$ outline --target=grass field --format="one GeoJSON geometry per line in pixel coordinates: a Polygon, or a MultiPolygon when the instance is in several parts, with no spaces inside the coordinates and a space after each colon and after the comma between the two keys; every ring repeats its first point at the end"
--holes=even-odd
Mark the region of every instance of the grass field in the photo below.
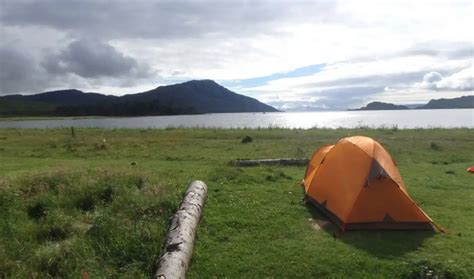
{"type": "Polygon", "coordinates": [[[232,278],[292,277],[382,278],[472,278],[474,274],[474,176],[465,171],[474,162],[474,129],[441,130],[353,129],[322,129],[300,130],[272,129],[251,130],[195,129],[134,130],[64,129],[0,129],[0,272],[10,277],[78,277],[86,273],[93,277],[149,277],[154,260],[159,254],[169,218],[176,209],[189,182],[196,179],[204,180],[209,186],[209,196],[196,240],[191,268],[187,273],[190,278],[227,277],[232,278]],[[338,238],[333,238],[333,228],[321,226],[325,221],[315,210],[302,202],[303,193],[299,183],[304,173],[304,167],[270,167],[238,168],[227,165],[231,159],[250,158],[308,157],[319,147],[350,135],[367,135],[381,142],[397,162],[410,194],[435,221],[448,230],[449,234],[422,232],[348,232],[338,238]],[[249,135],[253,141],[243,144],[241,139],[249,135]]]}

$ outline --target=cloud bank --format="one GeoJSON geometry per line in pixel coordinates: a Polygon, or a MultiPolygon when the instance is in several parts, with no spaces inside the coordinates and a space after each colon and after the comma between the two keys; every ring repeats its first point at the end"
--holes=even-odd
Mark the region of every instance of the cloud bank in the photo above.
{"type": "Polygon", "coordinates": [[[161,85],[192,79],[211,78],[239,93],[248,95],[283,109],[344,109],[358,106],[374,100],[402,103],[422,103],[432,98],[453,97],[473,94],[473,81],[474,41],[470,35],[470,26],[474,25],[472,1],[446,3],[434,1],[214,1],[197,2],[193,1],[63,1],[56,0],[30,1],[4,0],[0,6],[0,94],[33,93],[62,88],[77,88],[82,90],[118,94],[143,91],[161,85]]]}

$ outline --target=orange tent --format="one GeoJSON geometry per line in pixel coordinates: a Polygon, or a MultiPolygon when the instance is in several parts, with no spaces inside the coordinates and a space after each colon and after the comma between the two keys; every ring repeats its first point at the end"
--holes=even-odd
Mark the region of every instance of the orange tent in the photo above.
{"type": "Polygon", "coordinates": [[[432,229],[433,222],[427,214],[415,204],[408,194],[406,188],[394,161],[383,147],[373,139],[361,136],[342,138],[335,145],[325,146],[316,151],[309,162],[305,175],[304,184],[306,200],[318,208],[343,230],[360,229],[432,229]]]}

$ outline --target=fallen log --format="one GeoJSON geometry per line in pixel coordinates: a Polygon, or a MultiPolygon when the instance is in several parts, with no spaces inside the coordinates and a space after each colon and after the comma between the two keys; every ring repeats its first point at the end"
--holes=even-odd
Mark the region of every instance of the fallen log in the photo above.
{"type": "Polygon", "coordinates": [[[203,207],[207,197],[207,187],[205,183],[201,181],[193,181],[189,186],[178,210],[172,218],[168,234],[161,257],[157,261],[155,267],[155,272],[153,278],[167,279],[184,278],[192,256],[194,240],[197,229],[200,219],[203,207]]]}
{"type": "Polygon", "coordinates": [[[265,159],[243,160],[234,160],[229,163],[234,166],[247,167],[257,166],[264,165],[268,165],[273,166],[271,165],[293,166],[306,166],[308,163],[309,159],[307,158],[281,158],[277,159],[265,159]]]}

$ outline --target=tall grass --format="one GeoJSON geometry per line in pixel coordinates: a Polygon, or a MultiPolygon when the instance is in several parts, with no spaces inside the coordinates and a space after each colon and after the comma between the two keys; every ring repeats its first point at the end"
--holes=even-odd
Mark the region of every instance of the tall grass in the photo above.
{"type": "Polygon", "coordinates": [[[122,275],[144,277],[148,276],[153,261],[160,252],[162,242],[167,226],[167,220],[176,209],[179,202],[178,192],[154,177],[146,173],[107,169],[87,170],[74,170],[63,169],[41,174],[34,174],[12,180],[3,180],[0,189],[0,237],[2,241],[0,252],[0,265],[7,276],[12,275],[23,277],[37,276],[42,277],[78,277],[85,272],[92,276],[113,276],[122,275]]]}

